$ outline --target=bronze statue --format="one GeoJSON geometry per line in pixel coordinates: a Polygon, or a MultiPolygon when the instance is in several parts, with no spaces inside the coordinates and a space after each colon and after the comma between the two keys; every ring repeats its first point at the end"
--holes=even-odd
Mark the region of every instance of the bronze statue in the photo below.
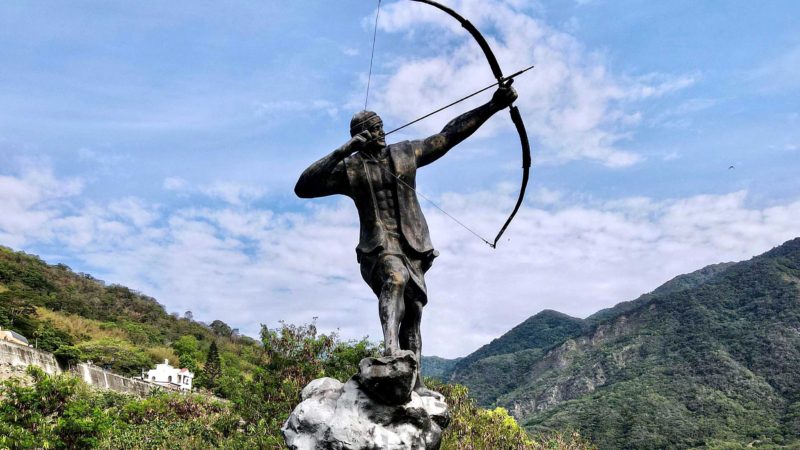
{"type": "MultiPolygon", "coordinates": [[[[372,111],[361,111],[353,116],[350,126],[351,140],[305,169],[294,191],[300,198],[312,198],[338,194],[349,196],[357,206],[360,222],[360,237],[356,252],[362,276],[379,299],[379,314],[382,326],[386,356],[397,355],[402,349],[414,352],[419,366],[421,355],[420,325],[423,307],[428,302],[424,275],[439,252],[434,251],[427,225],[414,190],[417,169],[435,161],[472,134],[495,113],[511,105],[518,95],[511,86],[501,85],[488,103],[461,115],[450,122],[439,133],[422,140],[406,141],[386,145],[382,119],[372,111]]],[[[422,395],[431,394],[423,385],[421,376],[417,376],[415,391],[422,395]]]]}

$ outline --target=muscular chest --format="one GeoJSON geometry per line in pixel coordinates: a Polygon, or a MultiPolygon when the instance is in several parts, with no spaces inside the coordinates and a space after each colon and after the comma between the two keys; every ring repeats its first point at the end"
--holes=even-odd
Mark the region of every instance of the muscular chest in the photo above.
{"type": "Polygon", "coordinates": [[[393,174],[391,168],[389,158],[378,161],[371,161],[366,164],[367,175],[374,194],[378,209],[382,212],[394,214],[397,203],[396,199],[397,193],[397,180],[393,174]]]}

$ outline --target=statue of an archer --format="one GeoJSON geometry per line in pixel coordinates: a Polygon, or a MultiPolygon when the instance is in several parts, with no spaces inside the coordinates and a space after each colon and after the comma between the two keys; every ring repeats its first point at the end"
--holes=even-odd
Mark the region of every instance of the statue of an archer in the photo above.
{"type": "MultiPolygon", "coordinates": [[[[383,331],[386,356],[393,356],[404,350],[414,352],[419,366],[421,355],[421,338],[420,327],[423,308],[428,301],[424,275],[439,252],[434,251],[427,225],[414,190],[417,169],[434,162],[471,135],[494,114],[510,106],[518,95],[508,84],[501,84],[489,102],[455,118],[438,133],[423,140],[405,141],[387,145],[381,118],[374,112],[362,111],[354,115],[350,124],[351,140],[305,169],[294,190],[300,198],[312,198],[340,194],[352,198],[358,210],[360,222],[360,238],[356,252],[362,276],[379,299],[379,314],[383,331]]],[[[424,386],[418,372],[415,390],[420,395],[433,395],[424,386]]]]}

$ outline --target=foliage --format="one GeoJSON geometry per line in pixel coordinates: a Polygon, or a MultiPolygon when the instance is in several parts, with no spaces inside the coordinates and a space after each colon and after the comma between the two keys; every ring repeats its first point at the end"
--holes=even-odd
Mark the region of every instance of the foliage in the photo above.
{"type": "Polygon", "coordinates": [[[115,339],[103,339],[95,341],[79,344],[78,347],[82,353],[83,357],[97,365],[117,373],[124,375],[135,376],[141,374],[142,369],[150,367],[153,362],[147,354],[126,341],[115,339]]]}
{"type": "Polygon", "coordinates": [[[231,327],[224,322],[220,320],[214,320],[210,325],[211,330],[218,336],[223,337],[230,337],[233,335],[233,331],[231,327]]]}
{"type": "Polygon", "coordinates": [[[179,358],[190,357],[196,360],[200,356],[200,352],[198,340],[195,336],[189,335],[185,335],[180,337],[172,346],[179,358]]]}
{"type": "Polygon", "coordinates": [[[377,354],[377,348],[365,341],[353,343],[339,341],[335,334],[319,334],[314,323],[301,326],[283,324],[279,329],[272,329],[262,326],[261,337],[265,352],[261,366],[255,370],[252,379],[245,383],[232,383],[227,373],[221,377],[218,389],[235,403],[246,424],[247,430],[260,430],[258,437],[258,446],[282,446],[283,440],[279,430],[297,403],[301,389],[315,378],[330,376],[344,381],[356,372],[359,359],[377,354]]]}
{"type": "Polygon", "coordinates": [[[422,355],[422,372],[423,376],[437,379],[445,382],[449,380],[456,365],[462,358],[448,359],[435,356],[426,356],[422,355]]]}
{"type": "MultiPolygon", "coordinates": [[[[800,445],[800,371],[800,335],[800,237],[749,261],[716,265],[678,277],[639,299],[605,310],[588,319],[589,327],[545,351],[534,340],[528,349],[480,358],[464,358],[473,362],[452,377],[468,386],[483,407],[501,406],[513,411],[528,432],[574,429],[603,448],[737,448],[750,445],[762,447],[800,445]]],[[[509,341],[505,336],[494,342],[509,341]]]]}
{"type": "MultiPolygon", "coordinates": [[[[275,364],[266,366],[280,369],[279,373],[265,371],[248,385],[240,386],[242,396],[229,403],[198,396],[156,391],[146,398],[89,389],[77,378],[65,375],[49,376],[34,367],[30,371],[35,380],[32,386],[24,386],[17,380],[6,381],[0,388],[0,448],[104,448],[111,449],[202,448],[284,448],[279,428],[297,401],[299,390],[312,375],[332,375],[325,368],[334,368],[343,374],[356,372],[354,362],[366,355],[375,355],[378,348],[359,342],[348,343],[337,340],[335,336],[318,334],[313,325],[298,327],[285,326],[277,330],[265,330],[264,337],[272,346],[272,358],[275,364]],[[297,377],[297,384],[286,385],[277,377],[283,374],[297,377]],[[304,355],[314,359],[292,359],[294,368],[288,369],[289,358],[298,358],[304,355]],[[244,404],[256,403],[249,411],[244,404]]],[[[449,386],[429,380],[429,385],[445,394],[451,409],[452,421],[444,436],[442,450],[535,449],[586,449],[593,448],[576,434],[543,436],[531,439],[504,409],[486,410],[477,407],[463,386],[449,386]]]]}
{"type": "Polygon", "coordinates": [[[427,382],[429,387],[442,393],[445,397],[451,413],[451,421],[443,436],[441,450],[534,450],[543,449],[566,450],[593,449],[594,447],[577,433],[540,435],[533,438],[528,435],[508,413],[504,408],[497,408],[490,410],[479,408],[468,395],[468,390],[465,386],[444,384],[431,378],[427,382]]]}
{"type": "MultiPolygon", "coordinates": [[[[796,448],[800,439],[800,342],[796,330],[800,329],[800,238],[747,262],[720,266],[678,278],[647,295],[584,322],[547,311],[459,364],[453,376],[470,387],[478,401],[468,400],[466,389],[434,385],[450,398],[454,418],[442,448],[587,448],[584,436],[604,448],[740,448],[744,446],[796,448]],[[551,433],[557,430],[577,430],[581,434],[525,435],[507,412],[512,410],[529,433],[551,433]]],[[[279,428],[297,402],[300,389],[313,378],[330,375],[343,381],[356,372],[357,361],[380,350],[367,341],[342,342],[334,335],[319,334],[314,325],[263,328],[260,342],[244,337],[219,320],[210,326],[168,314],[155,300],[121,286],[107,284],[62,265],[50,266],[33,256],[0,248],[0,323],[51,349],[63,360],[91,359],[118,372],[134,374],[158,361],[177,359],[198,368],[198,380],[217,378],[208,386],[230,403],[165,394],[144,400],[88,391],[78,382],[37,374],[33,387],[15,381],[4,384],[0,400],[0,447],[203,448],[283,448],[279,428]],[[218,359],[210,350],[217,346],[218,359]]]]}
{"type": "Polygon", "coordinates": [[[193,371],[202,379],[202,366],[211,342],[216,341],[221,350],[220,361],[230,366],[228,384],[240,383],[250,378],[261,359],[260,343],[252,339],[239,336],[222,321],[213,321],[214,327],[189,320],[176,318],[167,313],[155,300],[123,286],[106,284],[86,274],[75,273],[64,264],[50,266],[35,256],[0,247],[0,326],[13,330],[27,337],[33,345],[56,354],[64,365],[89,360],[123,374],[136,375],[143,368],[148,368],[167,359],[193,371]]]}
{"type": "Polygon", "coordinates": [[[86,448],[96,446],[102,433],[109,425],[111,419],[93,402],[86,398],[92,396],[78,379],[67,376],[52,377],[45,375],[39,368],[31,367],[28,373],[34,377],[35,383],[29,387],[23,386],[16,380],[6,381],[0,389],[0,447],[16,449],[29,448],[86,448]]]}
{"type": "Polygon", "coordinates": [[[64,345],[55,350],[54,355],[58,362],[63,367],[69,367],[78,363],[85,358],[81,349],[75,346],[68,345],[64,345]]]}
{"type": "Polygon", "coordinates": [[[72,346],[73,340],[69,334],[54,327],[51,321],[44,321],[39,323],[32,335],[34,345],[38,348],[46,351],[53,352],[63,346],[72,346]]]}
{"type": "Polygon", "coordinates": [[[212,341],[206,358],[206,362],[202,373],[203,384],[207,387],[213,390],[216,388],[222,373],[221,361],[218,348],[216,341],[212,341]]]}
{"type": "Polygon", "coordinates": [[[66,375],[50,376],[33,367],[30,371],[35,381],[32,386],[24,386],[16,380],[6,381],[0,388],[0,448],[22,449],[27,448],[182,448],[235,447],[248,442],[238,429],[239,419],[226,404],[198,396],[186,396],[174,393],[156,392],[153,396],[143,399],[106,391],[91,391],[77,378],[66,375]]]}
{"type": "Polygon", "coordinates": [[[546,350],[562,342],[566,339],[576,336],[586,329],[586,324],[583,320],[569,316],[565,314],[550,310],[544,310],[529,318],[502,336],[458,361],[454,368],[454,379],[458,380],[459,372],[463,372],[471,365],[478,360],[496,355],[508,354],[520,351],[533,349],[546,350]]]}

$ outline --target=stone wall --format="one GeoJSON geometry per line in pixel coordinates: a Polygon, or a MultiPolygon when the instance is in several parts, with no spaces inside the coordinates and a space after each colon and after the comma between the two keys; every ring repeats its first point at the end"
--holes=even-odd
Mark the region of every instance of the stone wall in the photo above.
{"type": "Polygon", "coordinates": [[[105,370],[95,365],[84,363],[80,363],[70,370],[87,384],[93,387],[101,389],[105,389],[142,396],[146,395],[153,389],[158,389],[159,387],[146,382],[125,377],[105,370]]]}
{"type": "MultiPolygon", "coordinates": [[[[39,367],[48,374],[55,375],[63,372],[52,353],[39,350],[27,346],[0,340],[0,381],[13,377],[26,379],[25,374],[26,368],[31,365],[39,367]]],[[[81,363],[69,369],[73,374],[92,387],[143,396],[149,393],[152,389],[160,387],[140,380],[136,380],[112,373],[91,364],[81,363]]]]}
{"type": "Polygon", "coordinates": [[[14,367],[20,367],[24,368],[30,365],[37,366],[47,373],[53,375],[61,373],[62,371],[52,353],[46,352],[22,345],[6,341],[0,340],[0,365],[4,365],[14,367]]]}

